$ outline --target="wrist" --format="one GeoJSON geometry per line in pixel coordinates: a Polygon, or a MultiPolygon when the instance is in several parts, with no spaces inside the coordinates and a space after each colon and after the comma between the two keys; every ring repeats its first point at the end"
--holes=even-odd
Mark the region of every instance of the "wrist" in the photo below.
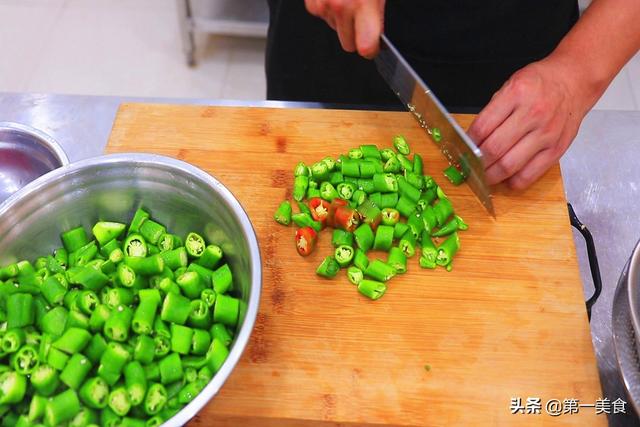
{"type": "Polygon", "coordinates": [[[571,98],[577,110],[583,115],[587,113],[599,99],[606,89],[614,76],[611,76],[586,61],[580,55],[576,55],[571,52],[565,52],[556,50],[540,62],[550,69],[554,77],[565,87],[568,94],[571,98]]]}

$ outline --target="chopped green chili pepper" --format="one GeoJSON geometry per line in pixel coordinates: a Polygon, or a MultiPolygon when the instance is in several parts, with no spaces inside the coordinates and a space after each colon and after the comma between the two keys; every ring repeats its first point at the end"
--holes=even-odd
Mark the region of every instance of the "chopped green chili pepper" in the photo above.
{"type": "Polygon", "coordinates": [[[463,231],[468,229],[468,226],[462,218],[456,215],[455,214],[455,218],[456,220],[458,225],[458,229],[463,231]]]}
{"type": "Polygon", "coordinates": [[[376,207],[380,207],[382,197],[382,193],[378,192],[375,193],[371,194],[370,194],[368,199],[369,201],[370,202],[376,205],[376,207]]]}
{"type": "Polygon", "coordinates": [[[344,177],[350,177],[359,178],[360,176],[359,161],[349,158],[341,162],[341,172],[344,177]]]}
{"type": "Polygon", "coordinates": [[[211,341],[211,337],[208,331],[201,329],[195,328],[193,331],[190,353],[197,355],[201,355],[205,354],[210,345],[211,341]]]}
{"type": "Polygon", "coordinates": [[[396,154],[394,150],[390,148],[385,148],[381,150],[380,151],[380,156],[383,161],[386,161],[390,159],[390,158],[394,158],[396,154]]]}
{"type": "Polygon", "coordinates": [[[353,246],[354,240],[353,233],[340,229],[334,229],[332,236],[332,244],[335,248],[342,245],[353,246]]]}
{"type": "Polygon", "coordinates": [[[379,281],[385,282],[391,279],[397,273],[393,267],[378,259],[376,259],[369,264],[367,268],[364,272],[365,275],[373,278],[379,281]]]}
{"type": "Polygon", "coordinates": [[[360,268],[353,266],[352,266],[347,269],[347,275],[348,279],[352,284],[357,285],[359,284],[362,279],[363,281],[364,276],[363,272],[360,268]]]}
{"type": "Polygon", "coordinates": [[[326,163],[320,161],[312,165],[310,169],[312,177],[315,181],[320,182],[327,181],[329,178],[330,172],[328,167],[326,163]]]}
{"type": "Polygon", "coordinates": [[[232,337],[228,330],[223,324],[219,323],[214,323],[210,331],[212,337],[217,339],[223,343],[227,348],[231,343],[233,338],[232,337]]]}
{"type": "Polygon", "coordinates": [[[333,171],[335,168],[336,164],[336,160],[329,156],[328,156],[324,158],[323,157],[322,162],[326,164],[329,170],[329,171],[333,171]]]}
{"type": "Polygon", "coordinates": [[[180,276],[176,279],[176,283],[179,285],[182,292],[187,298],[191,299],[198,298],[205,287],[199,275],[195,272],[191,271],[192,272],[187,271],[180,276]]]}
{"type": "Polygon", "coordinates": [[[401,222],[399,222],[394,225],[394,239],[399,239],[409,230],[409,226],[405,223],[401,222]]]}
{"type": "Polygon", "coordinates": [[[339,245],[335,250],[334,256],[336,260],[340,267],[344,267],[348,266],[351,262],[354,256],[354,251],[353,247],[345,245],[339,245]]]}
{"type": "Polygon", "coordinates": [[[133,331],[137,334],[143,334],[147,335],[151,333],[158,306],[160,305],[161,299],[160,292],[156,289],[141,289],[138,293],[139,303],[134,313],[131,326],[133,331]]]}
{"type": "Polygon", "coordinates": [[[160,254],[157,254],[146,257],[125,257],[124,263],[132,269],[136,274],[149,276],[150,275],[159,274],[163,271],[164,267],[164,261],[160,254]]]}
{"type": "Polygon", "coordinates": [[[376,145],[361,145],[360,148],[364,158],[381,159],[381,154],[376,145]]]}
{"type": "Polygon", "coordinates": [[[390,173],[379,173],[373,175],[373,181],[374,187],[376,191],[385,192],[398,192],[398,183],[396,178],[394,174],[390,173]]]}
{"type": "Polygon", "coordinates": [[[237,323],[239,312],[239,299],[229,296],[223,294],[219,294],[216,299],[213,314],[213,322],[219,322],[233,328],[237,323]]]}
{"type": "Polygon", "coordinates": [[[10,355],[10,363],[12,368],[18,373],[22,375],[26,375],[30,374],[38,367],[40,362],[38,352],[35,347],[28,345],[24,345],[16,352],[10,355]]]}
{"type": "Polygon", "coordinates": [[[122,344],[115,342],[109,342],[106,349],[101,357],[97,372],[99,376],[103,378],[112,387],[119,379],[123,368],[130,358],[130,353],[122,344]]]}
{"type": "MultiPolygon", "coordinates": [[[[179,268],[186,267],[188,263],[188,258],[186,250],[184,247],[180,247],[173,250],[162,252],[159,255],[163,260],[166,267],[173,270],[177,270],[179,268]]],[[[200,262],[201,258],[197,261],[200,262]]],[[[206,249],[204,255],[206,254],[206,249]]]]}
{"type": "Polygon", "coordinates": [[[436,265],[435,261],[433,261],[427,258],[422,256],[419,260],[419,266],[424,269],[435,269],[437,265],[436,265]]]}
{"type": "Polygon", "coordinates": [[[377,227],[374,240],[373,249],[388,251],[391,247],[393,242],[394,228],[391,226],[385,225],[381,225],[377,227]]]}
{"type": "Polygon", "coordinates": [[[58,387],[60,383],[58,374],[54,368],[47,364],[41,364],[35,368],[30,377],[30,382],[39,395],[46,396],[52,395],[58,387]]]}
{"type": "Polygon", "coordinates": [[[34,394],[30,403],[29,407],[29,411],[27,416],[30,421],[34,422],[43,416],[46,407],[47,401],[45,397],[38,394],[34,394]]]}
{"type": "Polygon", "coordinates": [[[383,193],[380,198],[380,203],[377,205],[381,208],[395,208],[399,198],[398,193],[392,192],[390,193],[383,193]]]}
{"type": "Polygon", "coordinates": [[[103,336],[99,334],[95,334],[85,349],[84,348],[84,353],[87,357],[93,364],[98,363],[103,353],[107,347],[107,343],[103,336]]]}
{"type": "Polygon", "coordinates": [[[86,329],[74,328],[73,327],[66,330],[62,336],[52,343],[52,346],[69,354],[73,354],[82,351],[91,339],[91,335],[86,329]]]}
{"type": "Polygon", "coordinates": [[[368,223],[364,223],[357,228],[354,232],[354,236],[357,246],[365,252],[372,248],[374,241],[375,237],[373,231],[371,227],[368,223]]]}
{"type": "Polygon", "coordinates": [[[461,184],[465,181],[465,177],[455,166],[451,165],[450,166],[446,168],[443,172],[445,176],[452,184],[457,186],[461,184]]]}
{"type": "Polygon", "coordinates": [[[199,328],[206,328],[210,326],[211,321],[211,317],[209,307],[204,301],[197,299],[191,300],[191,311],[189,317],[188,322],[191,326],[199,328]]]}
{"type": "Polygon", "coordinates": [[[458,230],[458,222],[456,218],[457,217],[454,217],[435,232],[431,233],[432,236],[437,237],[442,237],[450,234],[458,230]]]}
{"type": "Polygon", "coordinates": [[[438,199],[448,199],[448,198],[441,186],[436,186],[436,192],[438,199]]]}
{"type": "Polygon", "coordinates": [[[51,347],[48,352],[47,357],[47,362],[49,365],[57,370],[62,370],[66,364],[69,358],[69,356],[60,350],[55,348],[51,347]]]}
{"type": "Polygon", "coordinates": [[[368,267],[369,263],[369,260],[366,254],[363,250],[358,248],[355,251],[353,262],[354,266],[364,271],[368,267]]]}
{"type": "Polygon", "coordinates": [[[424,227],[424,231],[425,229],[430,235],[434,229],[437,225],[437,219],[435,211],[432,206],[428,206],[422,211],[421,216],[424,227]]]}
{"type": "Polygon", "coordinates": [[[7,298],[7,328],[21,328],[33,324],[35,320],[35,313],[33,307],[33,295],[26,293],[14,293],[7,298]]]}
{"type": "Polygon", "coordinates": [[[406,182],[412,186],[420,190],[424,190],[424,180],[422,175],[411,172],[406,172],[405,175],[406,182]]]}
{"type": "Polygon", "coordinates": [[[233,276],[229,264],[224,264],[213,272],[211,276],[212,285],[214,289],[217,294],[225,293],[231,289],[233,284],[233,276]]]}
{"type": "Polygon", "coordinates": [[[339,197],[339,193],[331,183],[324,181],[320,186],[320,193],[322,198],[328,201],[332,201],[334,199],[339,197]]]}
{"type": "Polygon", "coordinates": [[[149,213],[142,208],[138,208],[135,213],[131,222],[129,225],[128,233],[138,233],[142,224],[150,217],[149,213]]]}
{"type": "Polygon", "coordinates": [[[381,282],[370,280],[364,279],[359,282],[358,287],[358,291],[365,296],[373,300],[376,300],[383,296],[387,289],[386,285],[381,282]]]}
{"type": "Polygon", "coordinates": [[[292,214],[292,219],[295,225],[301,228],[307,227],[311,227],[314,231],[319,232],[322,228],[322,223],[318,221],[313,220],[311,216],[306,213],[298,213],[293,215],[292,214]]]}
{"type": "Polygon", "coordinates": [[[146,241],[142,235],[135,233],[128,236],[125,240],[123,245],[123,249],[125,256],[132,257],[147,257],[148,249],[146,241]]]}
{"type": "Polygon", "coordinates": [[[460,248],[460,244],[458,234],[454,232],[438,247],[438,253],[436,257],[436,264],[441,266],[445,266],[449,264],[455,254],[460,248]]]}
{"type": "Polygon", "coordinates": [[[143,236],[146,241],[154,245],[156,244],[162,235],[166,233],[166,229],[163,225],[149,219],[145,220],[140,227],[139,233],[143,236]]]}
{"type": "Polygon", "coordinates": [[[86,233],[83,227],[78,227],[62,233],[61,238],[65,249],[70,253],[75,251],[86,245],[89,241],[86,233]]]}
{"type": "Polygon", "coordinates": [[[229,352],[228,348],[218,339],[214,338],[207,354],[208,358],[208,365],[213,372],[218,372],[224,363],[228,356],[229,352]]]}
{"type": "Polygon", "coordinates": [[[119,305],[111,311],[111,316],[106,321],[103,328],[104,334],[109,340],[123,342],[129,338],[129,332],[133,316],[133,311],[127,306],[123,305],[119,305]]]}
{"type": "Polygon", "coordinates": [[[360,177],[363,178],[372,178],[377,171],[376,165],[376,161],[364,160],[359,162],[360,177]]]}
{"type": "Polygon", "coordinates": [[[397,274],[401,274],[407,272],[407,258],[406,256],[399,247],[392,247],[389,252],[387,263],[389,265],[393,268],[397,274]]]}
{"type": "Polygon", "coordinates": [[[350,183],[343,182],[343,183],[338,184],[337,189],[338,194],[340,198],[347,200],[350,200],[353,196],[353,195],[356,190],[354,185],[350,183]]]}
{"type": "Polygon", "coordinates": [[[106,407],[108,403],[108,399],[110,391],[109,386],[101,377],[92,377],[85,382],[81,387],[79,391],[79,396],[83,404],[84,404],[93,409],[102,409],[106,407]]]}
{"type": "Polygon", "coordinates": [[[416,247],[416,239],[413,233],[409,229],[403,236],[400,240],[398,246],[407,257],[412,257],[415,255],[416,247]]]}
{"type": "Polygon", "coordinates": [[[72,389],[78,389],[92,368],[92,362],[82,354],[78,353],[71,356],[65,367],[62,371],[59,378],[66,385],[72,389]]]}
{"type": "Polygon", "coordinates": [[[146,335],[140,335],[136,337],[133,353],[133,359],[138,361],[146,365],[152,362],[154,357],[155,347],[154,340],[150,336],[146,335]]]}
{"type": "MultiPolygon", "coordinates": [[[[116,288],[105,288],[103,295],[102,302],[106,305],[112,310],[116,308],[121,305],[129,305],[133,302],[134,298],[134,294],[132,290],[127,288],[121,287],[116,288]]],[[[81,294],[76,301],[80,307],[80,304],[81,294]]]]}
{"type": "Polygon", "coordinates": [[[408,217],[407,222],[409,229],[414,236],[416,240],[421,236],[422,232],[425,228],[424,220],[419,212],[414,212],[408,217]]]}
{"type": "Polygon", "coordinates": [[[431,135],[433,140],[437,143],[438,143],[441,141],[442,137],[441,133],[439,129],[440,128],[432,128],[431,131],[431,135]]]}
{"type": "Polygon", "coordinates": [[[393,137],[393,144],[396,149],[400,154],[407,155],[410,153],[410,149],[409,145],[406,140],[402,135],[398,135],[393,137]]]}
{"type": "Polygon", "coordinates": [[[413,171],[415,174],[422,175],[423,173],[423,161],[422,156],[417,153],[414,153],[414,156],[413,171]]]}
{"type": "Polygon", "coordinates": [[[357,182],[358,189],[363,190],[365,193],[370,194],[375,192],[375,190],[372,179],[359,178],[357,182]]]}
{"type": "Polygon", "coordinates": [[[353,148],[348,151],[348,157],[351,159],[359,159],[363,158],[363,153],[361,149],[359,148],[353,148]]]}
{"type": "Polygon", "coordinates": [[[385,208],[381,210],[382,218],[382,224],[386,226],[393,226],[400,221],[400,214],[398,210],[391,208],[385,208]]]}
{"type": "Polygon", "coordinates": [[[333,256],[327,256],[318,267],[316,270],[316,274],[323,277],[327,278],[331,278],[335,277],[340,269],[340,266],[333,256]]]}
{"type": "Polygon", "coordinates": [[[405,177],[398,177],[398,190],[402,198],[410,199],[413,203],[417,203],[421,196],[421,192],[419,188],[417,188],[408,182],[405,177]]]}
{"type": "MultiPolygon", "coordinates": [[[[185,324],[191,311],[190,300],[178,294],[168,293],[165,297],[162,305],[160,317],[163,321],[167,321],[179,324],[185,324]]],[[[217,299],[219,299],[219,295],[217,299]]]]}
{"type": "Polygon", "coordinates": [[[144,405],[145,412],[149,415],[154,415],[160,412],[164,407],[168,399],[167,391],[163,385],[159,383],[150,384],[145,398],[144,405]]]}
{"type": "Polygon", "coordinates": [[[401,168],[401,164],[398,158],[394,155],[395,156],[390,158],[384,163],[383,168],[383,172],[388,173],[396,173],[400,172],[401,168]]]}
{"type": "Polygon", "coordinates": [[[399,162],[402,170],[406,172],[412,172],[413,170],[413,164],[405,155],[401,154],[397,154],[396,158],[399,162]]]}
{"type": "Polygon", "coordinates": [[[110,241],[117,238],[124,232],[126,228],[125,224],[116,222],[100,221],[95,224],[92,229],[93,234],[100,245],[104,245],[110,241]]]}
{"type": "Polygon", "coordinates": [[[103,304],[98,304],[94,310],[91,314],[89,321],[89,328],[94,332],[102,330],[106,321],[110,317],[111,313],[110,308],[103,304]]]}
{"type": "Polygon", "coordinates": [[[198,234],[194,232],[190,232],[187,236],[185,240],[185,248],[189,257],[194,258],[199,258],[205,250],[206,245],[203,237],[198,234]]]}
{"type": "Polygon", "coordinates": [[[55,426],[60,425],[66,421],[70,420],[80,412],[80,402],[76,393],[73,389],[69,389],[53,397],[49,400],[45,409],[45,414],[44,419],[46,424],[50,426],[55,426]]]}
{"type": "Polygon", "coordinates": [[[303,175],[295,176],[294,183],[293,196],[294,200],[299,201],[303,200],[305,196],[307,189],[309,186],[309,178],[303,175]]]}
{"type": "Polygon", "coordinates": [[[292,209],[291,204],[288,200],[284,200],[278,207],[274,216],[275,221],[283,225],[289,225],[291,221],[292,209]]]}
{"type": "Polygon", "coordinates": [[[421,246],[421,258],[424,258],[430,262],[434,264],[434,269],[437,255],[437,249],[431,238],[426,230],[422,233],[421,246]]]}
{"type": "Polygon", "coordinates": [[[107,401],[109,406],[113,412],[120,416],[124,416],[129,412],[131,408],[131,403],[127,391],[124,387],[118,387],[113,390],[110,393],[107,401]]]}
{"type": "Polygon", "coordinates": [[[147,389],[147,381],[143,367],[138,361],[132,361],[126,365],[123,371],[125,382],[126,390],[132,406],[137,406],[143,402],[147,389]]]}
{"type": "Polygon", "coordinates": [[[294,175],[295,177],[303,175],[304,176],[308,176],[310,173],[309,168],[302,162],[300,162],[295,166],[294,171],[294,175]]]}
{"type": "Polygon", "coordinates": [[[329,178],[329,182],[335,187],[344,182],[346,182],[343,175],[340,171],[335,171],[331,173],[329,178]]]}
{"type": "Polygon", "coordinates": [[[368,199],[359,206],[358,205],[357,210],[362,217],[364,223],[370,225],[372,229],[375,229],[381,221],[382,217],[381,210],[375,203],[368,199]]]}
{"type": "Polygon", "coordinates": [[[179,354],[174,352],[168,355],[159,361],[160,377],[162,384],[169,384],[181,379],[183,375],[183,371],[182,364],[179,354]]]}
{"type": "Polygon", "coordinates": [[[416,209],[417,204],[415,202],[404,196],[401,196],[398,201],[395,207],[400,213],[403,217],[409,217],[416,209]]]}
{"type": "Polygon", "coordinates": [[[446,220],[452,215],[454,211],[451,202],[445,198],[441,198],[438,203],[434,207],[434,211],[437,221],[437,225],[440,227],[445,224],[446,220]]]}

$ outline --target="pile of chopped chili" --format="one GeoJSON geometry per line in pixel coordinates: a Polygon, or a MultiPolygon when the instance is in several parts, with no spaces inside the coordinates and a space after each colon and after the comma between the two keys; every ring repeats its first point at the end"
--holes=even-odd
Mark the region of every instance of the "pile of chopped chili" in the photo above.
{"type": "MultiPolygon", "coordinates": [[[[299,212],[293,214],[291,201],[284,200],[277,209],[274,218],[279,224],[288,225],[292,222],[298,227],[295,237],[297,252],[304,257],[311,254],[316,246],[319,233],[325,228],[333,228],[332,241],[335,252],[324,259],[315,272],[322,277],[334,278],[342,268],[346,268],[349,281],[356,285],[360,293],[374,300],[380,298],[387,290],[386,282],[396,275],[407,272],[407,259],[418,254],[420,267],[434,270],[438,265],[451,272],[453,258],[460,248],[458,232],[469,227],[455,212],[452,203],[433,178],[424,174],[423,158],[416,152],[411,159],[410,147],[403,136],[395,136],[393,142],[394,148],[379,149],[373,144],[350,149],[346,155],[340,155],[337,160],[327,157],[309,167],[300,161],[294,169],[294,184],[293,193],[299,212]],[[370,260],[366,254],[371,250],[388,251],[387,260],[370,260]]],[[[464,182],[464,174],[451,165],[443,173],[455,186],[464,182]]]]}

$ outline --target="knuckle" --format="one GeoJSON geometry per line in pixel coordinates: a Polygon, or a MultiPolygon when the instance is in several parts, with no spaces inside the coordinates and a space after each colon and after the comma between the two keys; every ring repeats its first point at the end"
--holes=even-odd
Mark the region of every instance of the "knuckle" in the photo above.
{"type": "Polygon", "coordinates": [[[498,166],[502,171],[506,177],[509,177],[513,175],[517,172],[517,165],[511,160],[510,160],[505,156],[498,160],[497,163],[498,166]]]}
{"type": "Polygon", "coordinates": [[[331,11],[337,14],[341,14],[345,10],[346,6],[346,1],[344,0],[326,0],[328,6],[331,11]]]}

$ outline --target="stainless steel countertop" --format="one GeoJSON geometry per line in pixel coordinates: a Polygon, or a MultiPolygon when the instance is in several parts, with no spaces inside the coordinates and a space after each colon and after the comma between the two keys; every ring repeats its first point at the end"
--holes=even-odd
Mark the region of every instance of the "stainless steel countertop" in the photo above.
{"type": "MultiPolygon", "coordinates": [[[[591,331],[603,389],[603,396],[613,401],[619,397],[626,399],[624,390],[617,368],[611,333],[611,308],[616,284],[623,267],[640,235],[635,226],[640,218],[640,156],[633,155],[640,144],[640,112],[604,111],[592,111],[585,119],[576,139],[561,161],[566,194],[581,221],[591,230],[596,244],[603,284],[603,291],[592,312],[591,331]]],[[[202,99],[175,99],[0,93],[0,121],[11,121],[30,125],[49,134],[61,144],[72,162],[103,153],[118,107],[123,102],[145,102],[220,105],[262,106],[278,108],[302,107],[313,108],[327,108],[323,104],[261,101],[249,102],[202,99]]],[[[593,288],[584,242],[580,234],[574,231],[574,236],[586,298],[591,295],[593,288]]],[[[618,414],[609,418],[611,426],[639,425],[638,419],[633,414],[623,415],[618,414]]],[[[574,396],[555,396],[560,400],[574,396]]],[[[629,404],[627,411],[632,411],[629,404]]]]}

